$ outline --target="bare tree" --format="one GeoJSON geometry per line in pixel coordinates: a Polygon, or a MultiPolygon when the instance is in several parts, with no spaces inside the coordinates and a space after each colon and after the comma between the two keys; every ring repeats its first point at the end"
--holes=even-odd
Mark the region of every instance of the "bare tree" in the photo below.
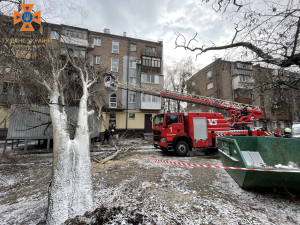
{"type": "Polygon", "coordinates": [[[209,44],[205,43],[198,45],[197,32],[194,37],[187,41],[183,34],[178,33],[175,43],[176,47],[180,47],[192,51],[199,52],[198,55],[211,51],[218,50],[236,50],[233,54],[241,54],[244,60],[262,63],[270,68],[279,69],[279,73],[266,81],[275,87],[282,88],[292,88],[300,91],[300,76],[287,77],[283,71],[288,68],[290,71],[299,72],[300,66],[299,36],[300,28],[300,5],[299,1],[287,1],[283,3],[275,0],[269,1],[245,1],[229,0],[224,0],[210,1],[208,0],[204,2],[213,2],[212,7],[217,12],[222,12],[224,17],[230,18],[235,24],[235,31],[226,44],[209,44]]]}
{"type": "MultiPolygon", "coordinates": [[[[168,90],[184,93],[186,93],[187,84],[187,80],[192,76],[195,71],[195,66],[192,57],[187,57],[189,58],[182,59],[179,63],[175,63],[171,66],[166,66],[166,74],[165,85],[165,89],[168,90]]],[[[182,108],[181,103],[179,100],[173,100],[167,99],[165,102],[165,108],[166,108],[170,111],[180,112],[181,108],[182,108]]]]}

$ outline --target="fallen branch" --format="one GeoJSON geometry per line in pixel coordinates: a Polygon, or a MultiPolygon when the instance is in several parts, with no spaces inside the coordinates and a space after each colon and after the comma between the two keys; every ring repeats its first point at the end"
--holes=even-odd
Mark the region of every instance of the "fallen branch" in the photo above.
{"type": "Polygon", "coordinates": [[[122,140],[124,135],[122,135],[119,140],[114,141],[113,143],[116,150],[116,152],[100,161],[100,164],[103,164],[110,160],[111,160],[118,156],[122,154],[124,154],[131,150],[132,150],[137,147],[138,147],[142,144],[143,140],[142,138],[138,143],[133,145],[126,148],[120,146],[124,146],[124,144],[122,140]]]}

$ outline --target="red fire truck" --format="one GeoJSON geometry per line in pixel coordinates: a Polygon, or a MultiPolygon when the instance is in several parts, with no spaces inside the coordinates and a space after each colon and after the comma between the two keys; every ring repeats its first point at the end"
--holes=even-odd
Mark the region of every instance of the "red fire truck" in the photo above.
{"type": "Polygon", "coordinates": [[[248,125],[253,125],[254,119],[260,119],[263,113],[258,106],[218,99],[209,97],[194,95],[186,93],[176,92],[151,88],[127,83],[117,82],[106,76],[105,79],[105,86],[107,90],[111,91],[119,88],[171,99],[183,101],[196,104],[206,105],[212,107],[225,109],[229,113],[230,117],[227,121],[221,113],[194,112],[186,113],[165,113],[156,115],[153,120],[153,143],[155,147],[159,147],[163,150],[169,150],[174,149],[177,154],[181,156],[187,155],[190,151],[202,148],[212,147],[216,146],[217,136],[265,136],[272,135],[270,132],[258,130],[251,130],[248,125]]]}
{"type": "Polygon", "coordinates": [[[182,156],[187,155],[189,151],[199,148],[216,147],[216,136],[259,136],[272,135],[268,132],[248,129],[244,130],[238,128],[244,128],[235,126],[236,129],[233,129],[221,113],[190,112],[192,113],[169,113],[159,114],[154,117],[153,124],[153,142],[154,146],[166,150],[174,149],[177,155],[182,156]]]}

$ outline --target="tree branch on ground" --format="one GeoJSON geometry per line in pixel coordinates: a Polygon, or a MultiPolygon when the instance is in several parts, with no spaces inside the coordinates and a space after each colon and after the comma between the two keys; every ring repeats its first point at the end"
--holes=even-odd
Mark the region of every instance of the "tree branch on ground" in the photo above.
{"type": "Polygon", "coordinates": [[[100,161],[99,163],[102,164],[106,163],[107,161],[112,160],[119,156],[126,154],[132,150],[142,145],[143,141],[143,139],[140,139],[138,142],[138,143],[131,145],[127,147],[125,147],[126,145],[125,146],[126,135],[126,131],[124,134],[120,136],[119,140],[113,140],[113,142],[112,143],[115,149],[115,153],[111,154],[113,155],[108,156],[100,161]]]}

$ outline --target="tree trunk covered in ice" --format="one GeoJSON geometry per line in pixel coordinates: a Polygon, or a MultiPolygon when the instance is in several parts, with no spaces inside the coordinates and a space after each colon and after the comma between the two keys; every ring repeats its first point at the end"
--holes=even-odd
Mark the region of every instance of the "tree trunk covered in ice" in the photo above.
{"type": "Polygon", "coordinates": [[[87,112],[87,100],[89,95],[88,90],[89,87],[87,79],[82,79],[83,94],[80,101],[79,106],[75,136],[75,137],[72,141],[68,132],[67,116],[64,104],[60,105],[58,104],[58,100],[63,98],[57,90],[56,85],[54,85],[54,90],[51,95],[50,104],[50,114],[53,126],[53,172],[51,184],[49,188],[49,201],[47,219],[47,224],[61,224],[69,218],[84,214],[87,211],[91,211],[93,208],[93,195],[92,176],[90,156],[90,143],[88,121],[88,116],[94,112],[87,112]]]}

